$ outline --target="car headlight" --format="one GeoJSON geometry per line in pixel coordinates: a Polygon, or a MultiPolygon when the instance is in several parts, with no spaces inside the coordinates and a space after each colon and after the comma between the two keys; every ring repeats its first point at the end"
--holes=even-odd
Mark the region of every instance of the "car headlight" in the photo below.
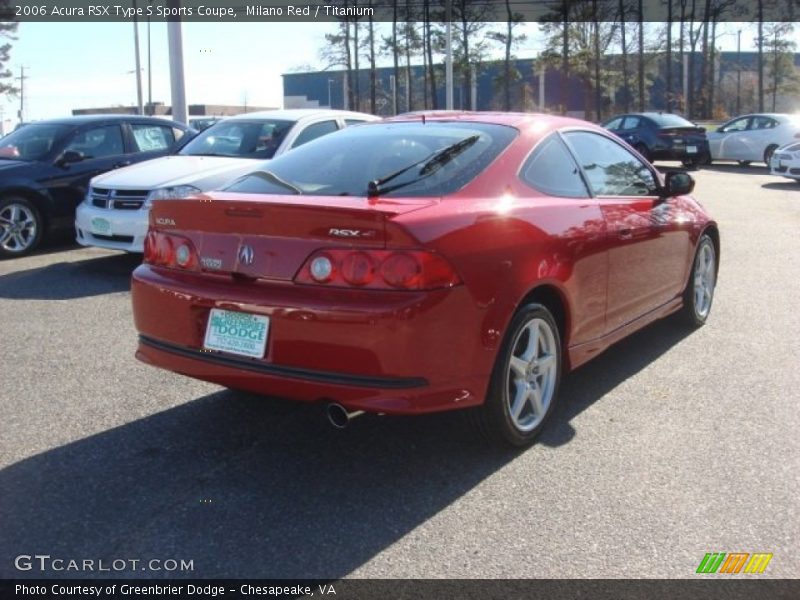
{"type": "Polygon", "coordinates": [[[144,207],[146,208],[150,208],[154,200],[167,199],[180,199],[202,191],[200,189],[190,185],[180,185],[176,186],[156,189],[151,191],[146,197],[144,207]]]}

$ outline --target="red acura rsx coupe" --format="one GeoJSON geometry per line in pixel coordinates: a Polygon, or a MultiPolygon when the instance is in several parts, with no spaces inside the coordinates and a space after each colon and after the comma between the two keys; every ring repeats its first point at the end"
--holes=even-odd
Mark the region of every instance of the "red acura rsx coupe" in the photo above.
{"type": "Polygon", "coordinates": [[[344,424],[351,413],[417,414],[470,407],[481,429],[495,439],[520,446],[533,441],[554,408],[561,374],[582,364],[615,342],[655,320],[680,310],[690,325],[701,326],[709,316],[717,275],[720,239],[717,226],[689,194],[695,184],[686,172],[668,172],[663,176],[626,144],[601,128],[579,120],[535,114],[437,113],[398,117],[325,136],[267,164],[222,191],[153,204],[143,263],[133,274],[132,294],[139,344],[136,356],[146,363],[233,388],[309,402],[327,402],[332,421],[344,424]]]}

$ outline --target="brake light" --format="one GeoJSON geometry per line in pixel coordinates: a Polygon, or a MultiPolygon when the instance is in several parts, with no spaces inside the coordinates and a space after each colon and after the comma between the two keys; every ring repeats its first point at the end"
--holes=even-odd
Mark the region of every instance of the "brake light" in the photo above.
{"type": "Polygon", "coordinates": [[[187,270],[196,270],[198,262],[196,250],[190,240],[181,236],[150,230],[145,238],[143,259],[145,263],[154,265],[187,270]]]}
{"type": "Polygon", "coordinates": [[[306,261],[293,280],[297,283],[323,285],[334,287],[355,287],[367,289],[426,290],[451,287],[462,282],[452,267],[443,257],[431,252],[415,250],[399,251],[371,250],[327,249],[315,252],[306,261]]]}

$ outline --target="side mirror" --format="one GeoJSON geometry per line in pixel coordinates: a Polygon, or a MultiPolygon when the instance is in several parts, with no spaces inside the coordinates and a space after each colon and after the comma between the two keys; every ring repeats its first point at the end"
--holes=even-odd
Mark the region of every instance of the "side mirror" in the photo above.
{"type": "Polygon", "coordinates": [[[66,166],[64,165],[80,162],[86,159],[86,155],[82,152],[74,150],[66,150],[57,158],[56,163],[59,166],[66,166]]]}
{"type": "Polygon", "coordinates": [[[668,171],[665,176],[664,197],[672,197],[682,195],[689,194],[693,191],[695,184],[694,179],[687,173],[679,171],[668,171]]]}

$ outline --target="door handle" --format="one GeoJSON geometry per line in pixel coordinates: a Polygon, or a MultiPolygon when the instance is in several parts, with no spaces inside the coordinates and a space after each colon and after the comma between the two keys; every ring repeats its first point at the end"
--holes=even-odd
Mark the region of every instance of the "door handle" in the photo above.
{"type": "Polygon", "coordinates": [[[623,240],[628,240],[633,238],[633,230],[628,228],[624,229],[620,229],[618,233],[618,237],[623,240]]]}

